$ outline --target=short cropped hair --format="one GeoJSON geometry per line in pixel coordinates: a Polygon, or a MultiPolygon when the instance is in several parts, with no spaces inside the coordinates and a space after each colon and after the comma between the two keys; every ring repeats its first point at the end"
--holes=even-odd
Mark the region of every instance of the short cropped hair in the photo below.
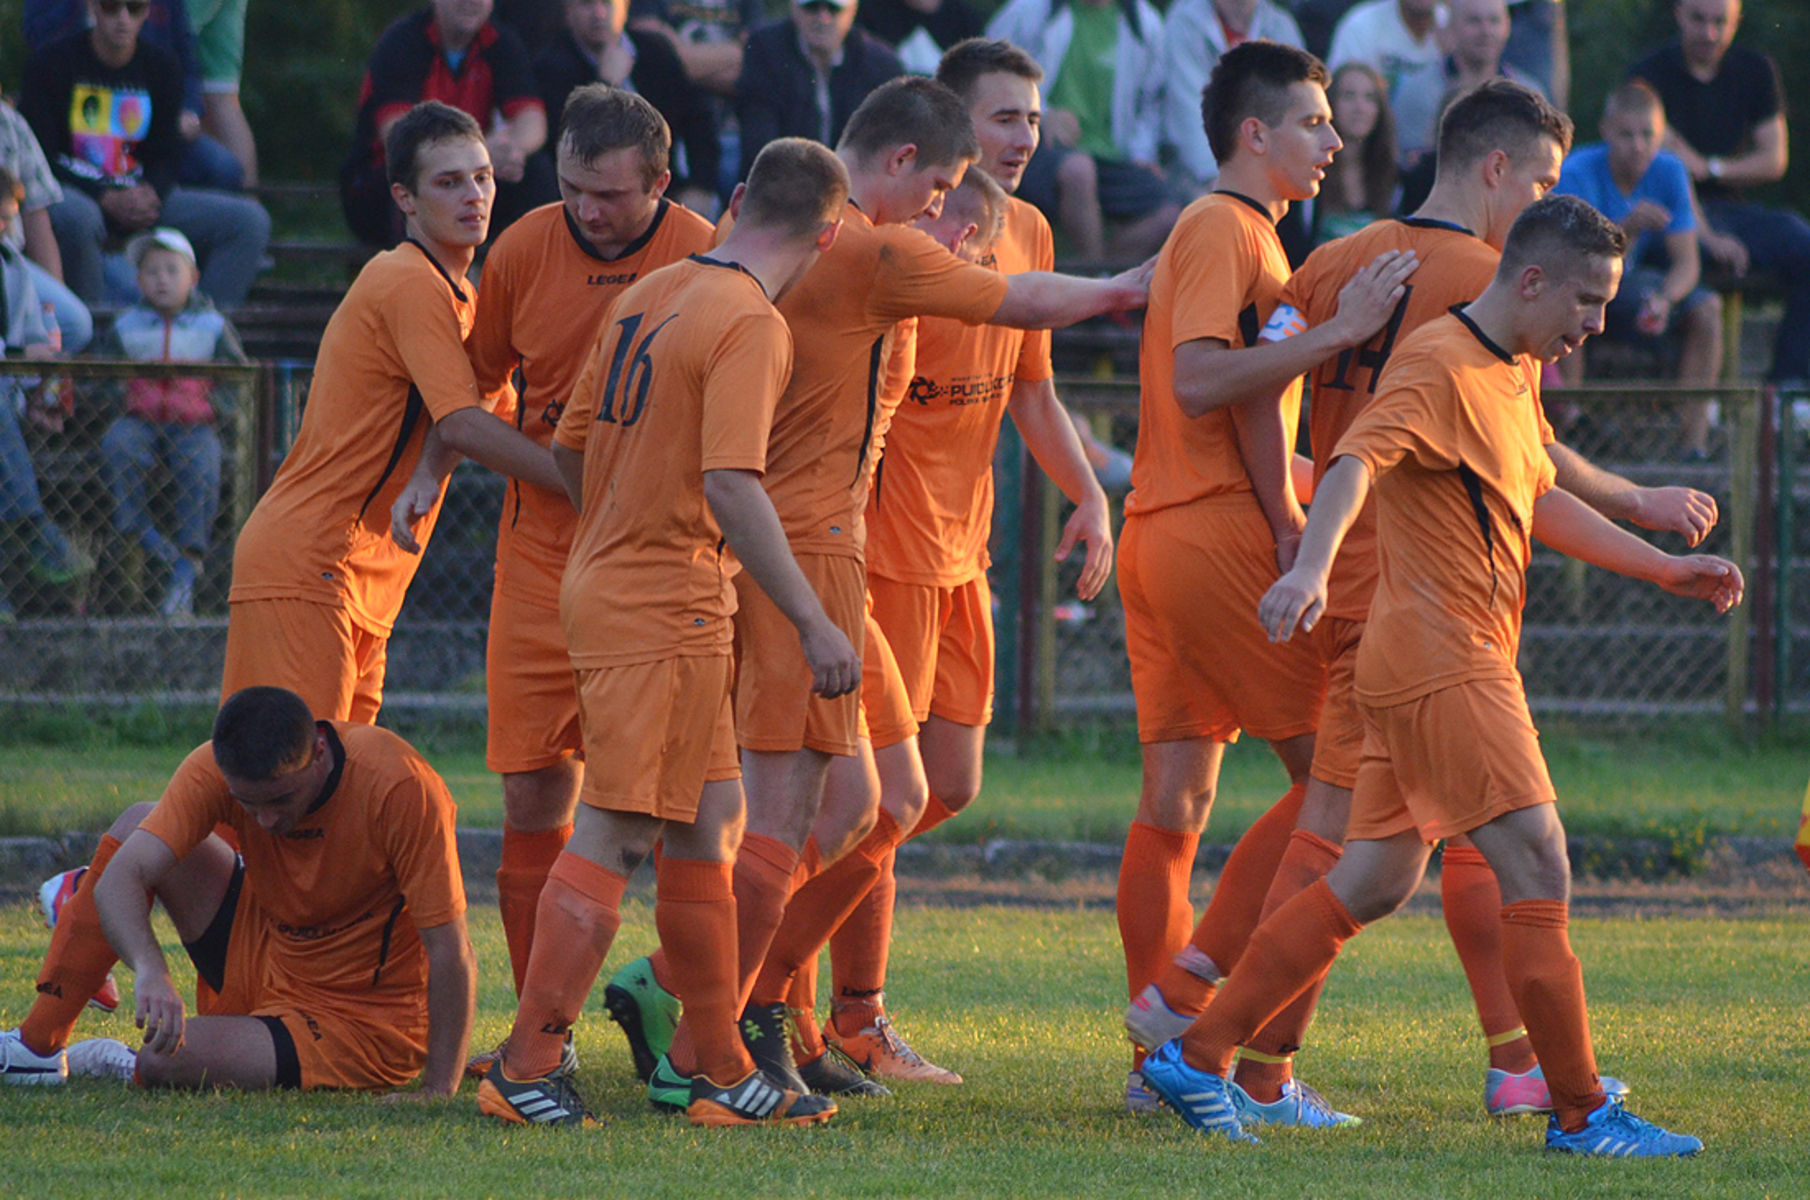
{"type": "Polygon", "coordinates": [[[1562,154],[1569,152],[1573,135],[1573,121],[1532,88],[1507,79],[1492,79],[1459,97],[1445,111],[1438,128],[1437,170],[1467,167],[1499,149],[1516,160],[1534,151],[1541,139],[1554,139],[1562,154]]]}
{"type": "Polygon", "coordinates": [[[216,765],[224,774],[248,781],[269,781],[301,768],[311,759],[317,725],[314,716],[300,696],[284,688],[259,686],[242,689],[227,699],[216,716],[212,737],[212,750],[216,765]]]}
{"type": "Polygon", "coordinates": [[[945,207],[951,204],[975,206],[979,209],[975,242],[979,247],[991,246],[999,237],[1003,229],[1010,201],[1005,191],[992,177],[976,168],[965,172],[961,185],[944,196],[945,207]]]}
{"type": "Polygon", "coordinates": [[[1037,84],[1044,78],[1044,70],[1026,50],[1004,39],[969,38],[958,43],[945,52],[935,72],[935,79],[953,91],[965,101],[970,101],[977,82],[985,75],[999,73],[1010,74],[1037,84]]]}
{"type": "Polygon", "coordinates": [[[642,158],[644,183],[650,187],[669,167],[672,137],[667,122],[648,100],[638,94],[602,83],[591,83],[571,91],[562,110],[560,143],[580,164],[589,164],[606,154],[623,149],[639,149],[642,158]]]}
{"type": "Polygon", "coordinates": [[[762,148],[752,165],[737,219],[738,223],[777,229],[791,236],[808,234],[839,218],[850,191],[847,170],[839,158],[826,147],[810,139],[793,137],[776,139],[762,148]]]}
{"type": "Polygon", "coordinates": [[[1306,81],[1326,87],[1331,80],[1322,61],[1307,51],[1277,42],[1260,39],[1239,44],[1221,57],[1201,95],[1201,114],[1210,147],[1217,161],[1224,165],[1238,148],[1238,130],[1245,119],[1254,117],[1268,125],[1278,125],[1286,116],[1289,87],[1306,81]]]}
{"type": "Polygon", "coordinates": [[[1624,82],[1610,93],[1606,99],[1604,109],[1605,117],[1620,114],[1645,115],[1656,110],[1663,116],[1663,99],[1645,80],[1631,79],[1624,82]]]}
{"type": "Polygon", "coordinates": [[[980,149],[965,102],[950,88],[932,79],[909,76],[893,79],[871,92],[850,117],[837,147],[863,163],[875,156],[908,144],[917,146],[917,167],[946,166],[978,159],[980,149]]]}
{"type": "Polygon", "coordinates": [[[384,139],[387,179],[390,184],[400,184],[411,193],[416,190],[420,150],[427,145],[444,141],[467,139],[484,142],[483,131],[475,119],[463,111],[441,102],[430,100],[415,105],[392,125],[384,139]]]}
{"type": "Polygon", "coordinates": [[[1626,231],[1579,197],[1553,193],[1528,206],[1512,225],[1504,245],[1497,278],[1508,281],[1529,265],[1538,265],[1550,273],[1563,274],[1569,265],[1585,258],[1621,259],[1628,245],[1626,231]]]}

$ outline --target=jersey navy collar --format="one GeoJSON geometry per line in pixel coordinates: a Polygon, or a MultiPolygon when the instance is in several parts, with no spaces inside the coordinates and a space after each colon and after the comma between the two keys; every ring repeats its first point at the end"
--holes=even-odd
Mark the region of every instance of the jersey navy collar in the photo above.
{"type": "Polygon", "coordinates": [[[567,209],[562,205],[561,209],[566,227],[578,249],[589,257],[604,262],[620,262],[638,253],[646,247],[662,224],[672,202],[663,196],[658,202],[653,219],[645,231],[625,246],[621,253],[613,257],[600,254],[583,235],[582,231],[567,209]]]}
{"type": "Polygon", "coordinates": [[[328,749],[333,761],[333,766],[319,794],[307,809],[304,815],[312,815],[325,805],[335,792],[343,774],[346,758],[344,746],[336,730],[328,722],[317,722],[317,727],[328,741],[328,749]]]}
{"type": "Polygon", "coordinates": [[[1474,231],[1455,223],[1432,218],[1410,216],[1398,218],[1399,223],[1415,228],[1440,229],[1452,231],[1475,237],[1474,231]]]}
{"type": "Polygon", "coordinates": [[[709,267],[734,270],[745,275],[761,289],[763,296],[766,296],[766,289],[759,279],[738,262],[723,260],[710,257],[703,254],[691,254],[687,260],[709,267]]]}
{"type": "Polygon", "coordinates": [[[412,237],[406,237],[403,242],[415,246],[446,282],[460,302],[465,302],[469,299],[464,289],[445,269],[423,243],[412,237]]]}
{"type": "Polygon", "coordinates": [[[1245,204],[1263,216],[1264,220],[1272,226],[1276,225],[1276,220],[1267,207],[1248,195],[1227,189],[1216,189],[1212,194],[1226,196],[1245,204]]]}
{"type": "Polygon", "coordinates": [[[1465,305],[1453,305],[1448,311],[1458,319],[1489,352],[1505,363],[1512,364],[1516,361],[1514,357],[1485,334],[1482,330],[1464,311],[1465,305]]]}

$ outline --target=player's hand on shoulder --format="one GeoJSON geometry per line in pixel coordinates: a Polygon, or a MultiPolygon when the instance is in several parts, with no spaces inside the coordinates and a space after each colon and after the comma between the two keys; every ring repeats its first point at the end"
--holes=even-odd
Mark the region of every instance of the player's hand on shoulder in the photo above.
{"type": "Polygon", "coordinates": [[[1726,613],[1741,602],[1744,592],[1744,581],[1738,566],[1729,560],[1709,555],[1669,556],[1660,577],[1656,582],[1665,590],[1672,594],[1709,601],[1719,613],[1726,613]]]}
{"type": "Polygon", "coordinates": [[[1259,602],[1258,620],[1273,643],[1287,642],[1298,627],[1303,632],[1311,632],[1324,609],[1326,600],[1326,582],[1323,578],[1301,568],[1293,568],[1272,585],[1259,602]]]}
{"type": "Polygon", "coordinates": [[[1333,320],[1341,327],[1346,343],[1355,345],[1369,338],[1386,324],[1405,292],[1407,281],[1419,264],[1416,252],[1389,250],[1379,255],[1354,275],[1340,291],[1337,309],[1333,320]]]}
{"type": "Polygon", "coordinates": [[[1632,520],[1635,524],[1647,530],[1675,532],[1683,536],[1691,547],[1699,545],[1714,527],[1720,517],[1715,498],[1693,488],[1678,486],[1641,488],[1632,520]]]}
{"type": "Polygon", "coordinates": [[[859,686],[861,678],[861,656],[845,633],[826,617],[800,631],[801,642],[813,679],[813,691],[826,698],[835,698],[853,691],[859,686]]]}

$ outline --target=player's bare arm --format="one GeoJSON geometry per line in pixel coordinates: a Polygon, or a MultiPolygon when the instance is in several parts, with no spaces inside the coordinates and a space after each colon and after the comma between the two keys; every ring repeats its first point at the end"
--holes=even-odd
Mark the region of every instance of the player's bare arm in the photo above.
{"type": "Polygon", "coordinates": [[[427,1003],[429,1021],[426,1058],[418,1091],[406,1094],[413,1099],[435,1099],[453,1096],[463,1076],[475,1011],[476,963],[463,914],[442,924],[418,930],[428,962],[427,1003]]]}
{"type": "Polygon", "coordinates": [[[1037,463],[1076,508],[1064,526],[1054,559],[1064,563],[1078,542],[1086,545],[1086,554],[1076,593],[1085,601],[1097,596],[1111,572],[1114,546],[1108,501],[1087,460],[1071,419],[1055,392],[1053,381],[1047,380],[1015,383],[1008,402],[1008,412],[1037,463]]]}
{"type": "Polygon", "coordinates": [[[1232,406],[1229,410],[1240,457],[1275,543],[1278,570],[1287,571],[1293,564],[1306,517],[1294,490],[1292,464],[1293,452],[1279,394],[1265,402],[1232,406]]]}
{"type": "Polygon", "coordinates": [[[414,535],[414,526],[428,515],[438,500],[446,480],[460,459],[459,455],[446,446],[436,427],[431,427],[424,439],[422,451],[415,470],[392,506],[392,538],[402,549],[412,554],[419,554],[422,548],[414,535]]]}
{"type": "Polygon", "coordinates": [[[440,497],[446,478],[461,459],[468,458],[503,475],[559,493],[566,490],[547,450],[492,413],[475,406],[452,412],[429,428],[417,467],[392,507],[392,538],[410,554],[421,550],[413,528],[431,512],[440,497]]]}
{"type": "Polygon", "coordinates": [[[1315,502],[1307,520],[1294,565],[1266,592],[1259,605],[1258,619],[1273,642],[1286,642],[1297,628],[1310,633],[1324,610],[1331,567],[1339,548],[1368,495],[1372,481],[1369,466],[1357,457],[1342,455],[1334,461],[1320,483],[1315,502]]]}
{"type": "Polygon", "coordinates": [[[1720,519],[1716,501],[1706,493],[1684,486],[1644,487],[1588,462],[1581,454],[1560,443],[1550,443],[1547,448],[1555,468],[1557,485],[1609,519],[1626,520],[1644,529],[1679,533],[1692,547],[1700,544],[1720,519]]]}
{"type": "Polygon", "coordinates": [[[186,1013],[182,999],[171,980],[166,959],[151,926],[151,898],[156,888],[177,864],[177,856],[161,839],[140,829],[129,836],[95,886],[95,902],[105,935],[120,958],[134,973],[135,1025],[145,1033],[145,1048],[163,1056],[173,1055],[183,1044],[186,1013]]]}
{"type": "Polygon", "coordinates": [[[557,443],[552,446],[553,462],[562,482],[562,488],[576,510],[582,513],[583,463],[583,453],[557,443]]]}
{"type": "Polygon", "coordinates": [[[704,471],[704,494],[727,544],[765,593],[796,627],[813,677],[813,689],[829,699],[853,691],[860,683],[860,655],[847,636],[828,619],[821,602],[792,555],[781,524],[756,472],[720,469],[704,471]]]}
{"type": "Polygon", "coordinates": [[[1738,567],[1728,560],[1708,555],[1672,556],[1613,524],[1603,515],[1563,489],[1555,489],[1542,496],[1534,505],[1533,535],[1544,544],[1567,555],[1614,572],[1653,583],[1674,594],[1708,601],[1723,614],[1739,603],[1745,586],[1738,567]]]}
{"type": "Polygon", "coordinates": [[[1009,290],[988,323],[1023,329],[1059,329],[1105,313],[1141,307],[1146,303],[1155,259],[1104,280],[1088,279],[1051,272],[1026,272],[1008,277],[1009,290]]]}
{"type": "Polygon", "coordinates": [[[1199,417],[1216,409],[1240,404],[1261,403],[1278,394],[1294,379],[1311,371],[1328,357],[1366,341],[1387,323],[1419,261],[1412,251],[1387,251],[1361,270],[1341,289],[1337,311],[1331,320],[1295,335],[1234,349],[1223,339],[1202,338],[1183,343],[1174,351],[1174,388],[1176,402],[1188,417],[1199,417]]]}

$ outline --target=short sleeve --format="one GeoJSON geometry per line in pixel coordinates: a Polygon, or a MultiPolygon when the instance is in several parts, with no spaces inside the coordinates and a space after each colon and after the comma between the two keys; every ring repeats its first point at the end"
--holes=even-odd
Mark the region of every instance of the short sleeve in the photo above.
{"type": "Polygon", "coordinates": [[[985,324],[999,308],[1010,287],[1008,277],[957,257],[920,230],[899,226],[883,226],[880,231],[885,239],[880,251],[874,286],[867,291],[877,316],[892,322],[911,316],[935,316],[951,318],[973,325],[985,324]]]}
{"type": "Polygon", "coordinates": [[[1244,286],[1263,271],[1263,262],[1235,213],[1224,207],[1208,210],[1177,240],[1171,262],[1170,296],[1174,314],[1169,350],[1198,339],[1219,339],[1235,347],[1243,344],[1239,317],[1249,303],[1244,286]]]}
{"type": "Polygon", "coordinates": [[[1380,476],[1410,457],[1426,470],[1455,470],[1460,461],[1451,424],[1451,404],[1439,402],[1441,397],[1449,397],[1452,389],[1443,374],[1432,362],[1421,362],[1408,371],[1393,371],[1384,390],[1361,412],[1335,446],[1330,459],[1350,455],[1365,463],[1374,477],[1380,476]]]}
{"type": "Polygon", "coordinates": [[[721,332],[706,364],[701,407],[701,469],[765,471],[768,441],[778,400],[790,379],[793,341],[783,318],[774,312],[739,315],[721,332]]]}
{"type": "Polygon", "coordinates": [[[157,804],[139,827],[156,836],[180,859],[204,841],[218,824],[236,825],[240,811],[215,763],[210,741],[192,751],[178,767],[157,804]]]}
{"type": "MultiPolygon", "coordinates": [[[[394,339],[398,353],[415,388],[419,391],[429,413],[436,422],[459,410],[480,405],[481,399],[450,296],[436,295],[430,300],[419,288],[393,290],[384,307],[384,320],[394,339]]],[[[444,282],[436,276],[432,286],[444,289],[444,282]]]]}
{"type": "Polygon", "coordinates": [[[416,928],[432,928],[461,916],[466,906],[456,839],[455,806],[444,782],[423,759],[411,751],[401,757],[407,773],[390,786],[381,805],[379,838],[416,928]]]}

